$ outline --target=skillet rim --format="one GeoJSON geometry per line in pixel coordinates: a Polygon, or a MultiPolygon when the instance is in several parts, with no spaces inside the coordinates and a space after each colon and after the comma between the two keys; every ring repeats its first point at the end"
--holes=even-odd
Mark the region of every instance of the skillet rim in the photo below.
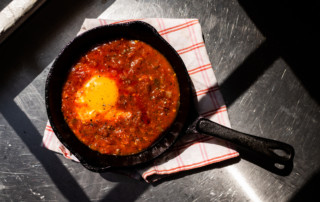
{"type": "MultiPolygon", "coordinates": [[[[191,92],[192,83],[184,63],[179,55],[171,45],[161,36],[159,34],[156,29],[149,24],[141,21],[134,21],[118,24],[100,26],[89,30],[77,36],[62,49],[51,67],[47,77],[45,88],[45,98],[47,114],[51,125],[54,132],[63,145],[73,154],[75,155],[83,166],[90,170],[98,172],[102,172],[111,167],[123,167],[132,166],[145,163],[153,160],[168,150],[175,142],[178,138],[179,134],[187,128],[187,118],[189,113],[191,92]],[[95,153],[95,160],[102,158],[104,161],[97,164],[91,162],[94,160],[88,160],[88,155],[79,153],[79,149],[75,148],[70,142],[66,142],[66,137],[71,139],[70,135],[75,136],[67,125],[63,120],[64,125],[56,121],[57,117],[61,122],[61,110],[57,110],[53,109],[52,106],[57,106],[57,103],[53,104],[51,99],[56,100],[62,96],[58,94],[58,98],[52,98],[52,91],[59,91],[59,86],[57,89],[53,89],[52,82],[60,81],[59,85],[63,85],[61,82],[66,80],[62,78],[58,79],[56,78],[57,71],[64,71],[60,69],[66,65],[68,70],[64,70],[65,78],[77,59],[94,47],[102,43],[119,38],[125,38],[136,39],[134,36],[133,38],[120,36],[108,36],[103,40],[100,39],[93,42],[82,42],[87,38],[93,37],[90,35],[96,35],[109,29],[125,29],[133,31],[134,30],[139,34],[144,33],[161,45],[155,45],[146,40],[140,38],[138,39],[147,43],[164,55],[171,65],[176,73],[178,79],[180,91],[180,106],[175,120],[171,125],[169,129],[165,131],[155,143],[146,149],[136,154],[123,156],[101,154],[90,149],[79,140],[75,139],[83,145],[79,147],[90,153],[95,153]],[[85,44],[86,50],[76,52],[76,58],[72,59],[66,58],[66,55],[71,54],[74,48],[77,47],[77,43],[81,45],[85,44]],[[64,60],[71,64],[67,65],[63,64],[64,60]],[[167,52],[162,51],[163,46],[167,52]],[[106,158],[108,160],[112,159],[111,161],[105,162],[106,158]],[[66,132],[69,134],[60,134],[66,132]],[[158,47],[162,47],[160,51],[158,47]]],[[[60,98],[58,102],[62,103],[60,98]]],[[[61,104],[58,105],[61,109],[61,104]]]]}

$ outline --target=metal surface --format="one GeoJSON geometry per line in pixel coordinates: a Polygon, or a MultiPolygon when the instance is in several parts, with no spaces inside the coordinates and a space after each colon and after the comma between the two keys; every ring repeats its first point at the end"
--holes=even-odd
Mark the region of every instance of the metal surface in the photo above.
{"type": "Polygon", "coordinates": [[[316,64],[316,52],[310,51],[316,44],[318,35],[314,31],[316,6],[310,4],[304,5],[273,4],[269,1],[262,5],[247,4],[243,1],[208,0],[204,1],[171,1],[167,0],[137,1],[65,1],[48,1],[0,46],[0,164],[0,201],[32,201],[36,200],[65,201],[113,201],[117,200],[132,201],[273,201],[301,200],[308,196],[315,198],[315,187],[319,187],[320,165],[319,129],[320,111],[315,70],[316,64]],[[99,174],[90,172],[77,163],[73,162],[40,147],[42,135],[47,119],[44,103],[44,83],[48,70],[47,66],[59,52],[76,34],[84,18],[98,16],[105,10],[104,16],[113,19],[159,17],[199,18],[209,55],[227,105],[232,127],[243,132],[287,142],[295,148],[296,153],[292,172],[287,176],[278,175],[254,163],[256,159],[242,154],[242,158],[225,162],[188,172],[178,174],[151,185],[114,173],[99,174]],[[305,9],[307,14],[302,13],[305,9]]]}

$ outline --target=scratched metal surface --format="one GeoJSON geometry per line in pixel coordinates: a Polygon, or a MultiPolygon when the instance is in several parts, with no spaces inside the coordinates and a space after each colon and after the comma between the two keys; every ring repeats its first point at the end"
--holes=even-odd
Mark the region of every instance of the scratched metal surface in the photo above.
{"type": "Polygon", "coordinates": [[[201,2],[194,0],[165,1],[155,0],[145,1],[141,0],[133,1],[122,0],[114,1],[92,1],[49,1],[0,46],[0,139],[0,201],[117,201],[277,201],[300,200],[307,195],[313,195],[313,187],[319,184],[320,157],[320,144],[319,128],[320,108],[313,89],[307,87],[310,83],[299,75],[295,65],[288,54],[277,55],[279,46],[273,44],[269,45],[268,33],[260,27],[252,16],[251,10],[241,1],[206,0],[201,2]],[[284,141],[294,146],[296,153],[293,170],[288,176],[277,175],[245,159],[239,159],[176,175],[151,185],[114,173],[99,174],[90,172],[77,163],[73,162],[40,147],[41,139],[47,119],[44,104],[44,86],[49,64],[59,52],[76,34],[84,18],[98,16],[105,10],[104,16],[112,19],[125,18],[169,17],[182,18],[198,18],[202,26],[206,46],[224,97],[228,106],[228,110],[233,128],[248,133],[284,141]]]}

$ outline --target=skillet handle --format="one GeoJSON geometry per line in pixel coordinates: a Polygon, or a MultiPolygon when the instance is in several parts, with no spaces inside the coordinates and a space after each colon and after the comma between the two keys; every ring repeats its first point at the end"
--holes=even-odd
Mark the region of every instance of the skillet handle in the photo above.
{"type": "Polygon", "coordinates": [[[274,163],[274,164],[278,169],[282,169],[283,165],[287,165],[290,163],[292,164],[294,156],[294,148],[288,144],[273,140],[255,136],[236,131],[213,122],[209,120],[204,118],[200,118],[196,125],[196,130],[202,133],[212,136],[218,137],[228,141],[251,151],[259,154],[266,158],[270,161],[274,163]]]}

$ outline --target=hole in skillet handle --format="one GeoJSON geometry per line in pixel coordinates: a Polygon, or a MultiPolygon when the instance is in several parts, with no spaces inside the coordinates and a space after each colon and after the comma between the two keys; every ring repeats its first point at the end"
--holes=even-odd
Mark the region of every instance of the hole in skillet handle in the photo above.
{"type": "Polygon", "coordinates": [[[64,48],[55,61],[50,70],[46,81],[45,94],[46,107],[49,120],[53,130],[60,141],[68,150],[77,157],[84,167],[92,171],[99,172],[103,172],[107,170],[111,167],[117,167],[132,166],[148,162],[154,159],[165,152],[174,144],[182,130],[186,127],[185,123],[188,116],[188,110],[190,107],[190,99],[191,94],[190,85],[190,80],[185,66],[182,60],[178,54],[158,33],[155,28],[148,24],[140,21],[137,21],[128,23],[102,26],[90,30],[78,36],[64,48]],[[180,106],[175,120],[171,126],[164,132],[152,146],[141,152],[133,155],[122,156],[110,155],[104,155],[92,150],[77,139],[64,120],[61,110],[62,90],[64,83],[72,66],[85,54],[90,50],[100,44],[120,38],[133,39],[143,41],[162,53],[172,66],[176,73],[180,89],[180,106]]]}
{"type": "Polygon", "coordinates": [[[274,153],[275,156],[282,158],[286,160],[292,159],[291,158],[292,154],[293,153],[286,150],[279,148],[268,148],[269,151],[274,153]]]}

